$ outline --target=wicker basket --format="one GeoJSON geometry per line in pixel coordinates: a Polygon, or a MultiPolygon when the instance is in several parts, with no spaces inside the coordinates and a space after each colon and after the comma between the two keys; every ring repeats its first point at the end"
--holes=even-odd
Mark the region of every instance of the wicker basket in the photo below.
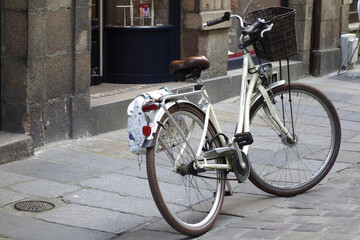
{"type": "Polygon", "coordinates": [[[297,52],[296,32],[295,27],[295,9],[288,8],[282,7],[271,7],[251,12],[245,17],[245,24],[251,24],[258,18],[264,19],[267,21],[272,20],[270,21],[274,24],[272,30],[264,33],[264,37],[260,38],[260,31],[251,34],[249,38],[256,38],[260,39],[257,43],[253,45],[257,56],[264,59],[271,61],[275,61],[283,59],[296,54],[297,52]]]}

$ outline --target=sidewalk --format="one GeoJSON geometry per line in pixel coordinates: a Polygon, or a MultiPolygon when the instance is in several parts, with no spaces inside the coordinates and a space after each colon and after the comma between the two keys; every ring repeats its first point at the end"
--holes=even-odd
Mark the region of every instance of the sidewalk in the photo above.
{"type": "MultiPolygon", "coordinates": [[[[128,152],[126,128],[93,137],[55,143],[35,150],[35,156],[21,161],[0,165],[0,239],[34,239],[38,240],[61,239],[87,240],[96,239],[189,239],[170,228],[160,215],[152,199],[147,180],[145,158],[141,164],[135,155],[128,152]],[[55,208],[44,212],[34,213],[16,210],[13,204],[25,200],[41,200],[55,204],[55,208]]],[[[360,77],[360,66],[339,78],[335,74],[320,78],[307,78],[299,81],[318,87],[331,99],[338,110],[342,125],[342,145],[336,164],[323,182],[307,193],[291,198],[279,198],[268,195],[260,191],[249,182],[240,185],[233,183],[236,195],[225,198],[222,212],[213,229],[197,239],[324,239],[360,239],[360,150],[359,146],[360,136],[360,77]]],[[[220,113],[222,122],[228,127],[235,122],[233,110],[227,106],[234,105],[239,98],[235,97],[215,104],[215,110],[220,113]]]]}

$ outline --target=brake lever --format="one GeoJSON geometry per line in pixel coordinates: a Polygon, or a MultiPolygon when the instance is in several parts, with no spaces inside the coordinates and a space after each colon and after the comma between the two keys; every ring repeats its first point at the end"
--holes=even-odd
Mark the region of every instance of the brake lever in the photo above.
{"type": "Polygon", "coordinates": [[[241,29],[245,29],[244,20],[238,15],[231,15],[230,17],[231,19],[235,18],[239,21],[240,27],[241,29]]]}
{"type": "Polygon", "coordinates": [[[269,25],[265,25],[266,27],[267,28],[263,30],[260,34],[261,38],[263,38],[264,33],[269,31],[272,30],[273,26],[273,23],[269,25]]]}

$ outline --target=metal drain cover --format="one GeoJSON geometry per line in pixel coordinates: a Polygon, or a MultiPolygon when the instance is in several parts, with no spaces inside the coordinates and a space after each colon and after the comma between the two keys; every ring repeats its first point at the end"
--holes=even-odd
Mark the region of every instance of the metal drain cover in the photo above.
{"type": "Polygon", "coordinates": [[[18,211],[36,212],[41,212],[53,209],[55,206],[54,204],[49,202],[43,201],[22,201],[20,202],[19,202],[14,205],[15,209],[20,210],[18,211]]]}

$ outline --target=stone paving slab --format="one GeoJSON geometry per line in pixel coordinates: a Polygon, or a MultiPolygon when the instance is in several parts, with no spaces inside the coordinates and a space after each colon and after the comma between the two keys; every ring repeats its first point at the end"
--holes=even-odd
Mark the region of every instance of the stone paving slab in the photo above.
{"type": "Polygon", "coordinates": [[[79,205],[71,204],[66,206],[37,216],[37,218],[50,222],[59,223],[68,226],[78,227],[88,229],[104,232],[110,233],[114,233],[118,234],[131,229],[146,222],[146,218],[141,217],[133,215],[121,213],[104,209],[90,207],[79,205]]]}
{"type": "Polygon", "coordinates": [[[5,189],[1,189],[0,187],[0,207],[2,207],[14,202],[24,199],[28,196],[28,195],[21,193],[12,191],[5,189]]]}
{"type": "Polygon", "coordinates": [[[144,198],[152,199],[152,197],[147,180],[129,176],[118,174],[105,174],[98,177],[89,179],[79,183],[81,186],[86,187],[102,190],[110,192],[115,192],[125,196],[143,197],[144,198]]]}
{"type": "Polygon", "coordinates": [[[161,216],[153,200],[128,196],[121,196],[120,194],[109,192],[92,189],[83,189],[83,190],[67,195],[62,199],[67,203],[71,203],[88,206],[100,208],[126,213],[133,214],[141,216],[154,217],[161,217],[161,216]]]}
{"type": "Polygon", "coordinates": [[[59,182],[64,183],[71,183],[80,181],[91,176],[97,175],[101,173],[101,171],[92,169],[83,168],[70,164],[57,163],[52,161],[47,161],[34,158],[32,158],[25,160],[11,163],[0,166],[0,170],[11,172],[35,178],[40,178],[59,182]]]}
{"type": "Polygon", "coordinates": [[[221,211],[222,214],[244,217],[256,213],[261,212],[270,207],[275,203],[283,200],[269,195],[260,195],[240,194],[236,194],[233,196],[226,197],[221,211]]]}
{"type": "Polygon", "coordinates": [[[111,239],[115,234],[98,231],[95,231],[82,228],[79,228],[46,222],[40,220],[28,218],[20,216],[16,216],[11,214],[5,213],[0,210],[0,236],[5,237],[5,239],[15,239],[38,240],[65,240],[63,239],[72,240],[87,240],[92,239],[96,240],[111,239]]]}
{"type": "Polygon", "coordinates": [[[56,198],[61,196],[69,192],[73,192],[79,189],[79,187],[74,186],[46,180],[42,179],[37,180],[24,183],[16,184],[11,186],[11,189],[15,190],[15,191],[30,195],[39,196],[47,198],[56,198]]]}
{"type": "Polygon", "coordinates": [[[15,183],[28,181],[33,180],[33,178],[25,176],[20,175],[18,174],[1,171],[0,172],[0,187],[1,187],[13,184],[15,183]]]}
{"type": "Polygon", "coordinates": [[[145,230],[138,230],[140,231],[132,232],[128,232],[118,236],[112,240],[152,240],[157,239],[176,240],[182,240],[191,239],[183,236],[184,235],[174,233],[145,230]]]}
{"type": "MultiPolygon", "coordinates": [[[[136,162],[126,161],[123,159],[119,158],[109,155],[102,154],[102,153],[98,154],[94,154],[94,151],[85,151],[74,149],[64,148],[55,149],[50,151],[42,152],[36,156],[40,158],[46,160],[50,160],[55,161],[60,163],[64,163],[78,166],[79,167],[85,167],[90,169],[94,169],[106,171],[120,171],[128,167],[136,164],[136,162]]],[[[114,147],[110,147],[111,150],[114,147]]]]}

